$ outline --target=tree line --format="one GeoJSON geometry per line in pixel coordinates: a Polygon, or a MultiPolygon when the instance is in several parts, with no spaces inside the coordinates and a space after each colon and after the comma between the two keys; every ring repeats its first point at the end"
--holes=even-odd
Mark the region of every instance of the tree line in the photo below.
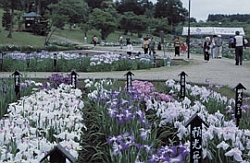
{"type": "Polygon", "coordinates": [[[235,21],[239,22],[243,22],[250,23],[250,14],[234,14],[230,15],[220,14],[209,14],[208,17],[207,21],[212,21],[210,22],[219,21],[217,22],[222,21],[235,22],[235,21]]]}
{"type": "MultiPolygon", "coordinates": [[[[162,31],[167,34],[176,34],[176,29],[181,25],[187,24],[188,20],[188,10],[184,8],[180,0],[157,0],[155,4],[148,0],[88,0],[24,0],[0,0],[0,7],[11,14],[11,25],[8,37],[12,37],[11,35],[14,20],[19,18],[21,23],[22,14],[30,12],[35,12],[46,19],[50,20],[50,25],[49,29],[50,33],[47,37],[47,41],[56,29],[63,29],[67,24],[71,29],[76,25],[80,27],[84,34],[86,35],[89,30],[96,29],[100,31],[102,40],[106,39],[108,35],[118,29],[124,31],[125,35],[129,33],[136,33],[140,37],[144,31],[150,29],[150,32],[154,35],[159,35],[161,30],[162,31]]],[[[241,21],[249,21],[249,15],[234,15],[230,16],[226,15],[212,15],[211,13],[208,17],[208,21],[215,21],[222,20],[222,17],[228,21],[232,21],[236,20],[241,21]]],[[[191,18],[191,23],[197,23],[195,18],[191,18]]]]}
{"type": "MultiPolygon", "coordinates": [[[[148,0],[122,0],[113,2],[113,0],[49,0],[0,0],[0,5],[5,11],[10,13],[12,22],[17,14],[17,12],[25,13],[34,12],[50,20],[51,27],[50,31],[60,28],[63,29],[67,25],[71,26],[78,24],[85,34],[89,30],[94,28],[100,30],[101,36],[103,40],[111,33],[118,29],[123,30],[125,35],[129,32],[136,33],[140,36],[142,32],[149,28],[154,32],[158,34],[161,30],[167,33],[172,33],[177,24],[185,22],[189,12],[182,6],[181,0],[157,0],[156,4],[154,4],[148,0]]],[[[12,26],[11,27],[9,37],[11,37],[12,26]]]]}

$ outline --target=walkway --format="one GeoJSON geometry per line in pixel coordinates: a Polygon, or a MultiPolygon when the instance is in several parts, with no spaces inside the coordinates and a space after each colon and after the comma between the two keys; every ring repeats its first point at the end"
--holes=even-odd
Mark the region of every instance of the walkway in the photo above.
{"type": "MultiPolygon", "coordinates": [[[[225,58],[219,59],[212,59],[206,64],[203,59],[203,55],[197,55],[190,54],[189,62],[191,60],[194,64],[175,66],[157,68],[153,68],[149,70],[142,70],[132,71],[133,75],[134,73],[133,79],[144,80],[160,80],[165,81],[168,79],[173,79],[179,81],[179,74],[183,71],[187,74],[186,81],[188,83],[208,83],[205,81],[209,80],[210,83],[229,86],[230,88],[234,88],[240,83],[247,89],[246,92],[249,93],[250,91],[250,61],[244,61],[242,66],[234,66],[234,60],[225,58]]],[[[101,79],[105,78],[116,79],[125,79],[125,73],[128,71],[121,71],[117,72],[105,72],[85,73],[79,72],[79,79],[84,79],[88,78],[95,79],[101,79]]],[[[22,72],[22,73],[29,78],[46,78],[54,73],[49,72],[30,72],[26,73],[22,72]]],[[[95,49],[99,50],[108,51],[112,50],[117,52],[122,50],[125,54],[125,49],[119,49],[119,47],[101,47],[97,46],[95,49]]],[[[7,72],[0,72],[0,78],[8,77],[12,73],[7,72]]],[[[175,57],[175,59],[188,59],[183,55],[179,57],[175,57]]],[[[141,47],[134,47],[135,51],[142,51],[141,47]]],[[[163,51],[157,51],[157,55],[164,55],[163,51]]],[[[174,53],[172,52],[168,52],[167,54],[174,53]]]]}

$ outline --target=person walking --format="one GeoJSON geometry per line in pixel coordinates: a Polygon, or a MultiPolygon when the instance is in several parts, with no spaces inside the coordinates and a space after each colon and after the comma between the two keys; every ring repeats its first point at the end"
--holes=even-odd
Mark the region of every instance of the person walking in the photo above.
{"type": "Polygon", "coordinates": [[[180,56],[180,48],[181,44],[179,38],[180,37],[176,37],[176,39],[174,41],[175,55],[176,57],[176,55],[180,56]]]}
{"type": "Polygon", "coordinates": [[[218,35],[215,41],[215,46],[216,54],[215,58],[222,58],[222,46],[223,42],[221,36],[222,35],[218,35]]]}
{"type": "Polygon", "coordinates": [[[218,56],[216,54],[215,41],[217,39],[217,35],[213,35],[211,42],[211,57],[214,58],[216,57],[214,56],[218,56]]]}
{"type": "Polygon", "coordinates": [[[235,46],[235,65],[240,65],[238,64],[242,65],[243,57],[243,50],[244,40],[243,36],[241,36],[239,31],[236,31],[235,33],[236,35],[234,36],[235,46]]]}
{"type": "Polygon", "coordinates": [[[153,55],[155,55],[156,51],[155,53],[155,44],[156,44],[153,38],[152,36],[149,44],[150,49],[149,54],[150,56],[152,51],[153,55]]]}
{"type": "Polygon", "coordinates": [[[123,36],[119,36],[118,42],[119,40],[120,49],[124,48],[123,47],[123,36]]]}
{"type": "Polygon", "coordinates": [[[233,35],[232,37],[231,35],[228,42],[229,46],[229,48],[235,48],[234,39],[233,35]]]}
{"type": "Polygon", "coordinates": [[[149,44],[149,42],[148,37],[145,37],[143,43],[144,54],[148,54],[149,44]]]}
{"type": "Polygon", "coordinates": [[[211,43],[210,38],[211,37],[206,37],[205,40],[203,47],[204,57],[204,59],[207,63],[209,61],[211,49],[210,48],[211,43]]]}
{"type": "Polygon", "coordinates": [[[133,51],[133,47],[130,41],[127,41],[127,56],[130,57],[131,57],[133,51]]]}
{"type": "Polygon", "coordinates": [[[93,38],[93,40],[94,45],[95,47],[98,42],[98,39],[96,35],[94,35],[93,38]]]}

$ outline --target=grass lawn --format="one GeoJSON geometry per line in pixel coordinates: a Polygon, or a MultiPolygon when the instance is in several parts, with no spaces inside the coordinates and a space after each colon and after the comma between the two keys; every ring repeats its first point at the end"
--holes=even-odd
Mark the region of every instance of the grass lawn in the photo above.
{"type": "Polygon", "coordinates": [[[34,46],[44,46],[45,36],[37,36],[27,32],[13,32],[12,34],[12,38],[7,38],[7,36],[9,32],[5,30],[1,30],[3,31],[0,34],[0,44],[3,45],[8,45],[12,44],[20,46],[25,46],[29,45],[34,46]]]}

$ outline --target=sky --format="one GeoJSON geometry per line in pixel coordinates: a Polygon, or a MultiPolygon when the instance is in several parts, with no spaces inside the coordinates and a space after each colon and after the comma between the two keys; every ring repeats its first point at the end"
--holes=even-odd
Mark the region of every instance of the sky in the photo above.
{"type": "MultiPolygon", "coordinates": [[[[205,21],[207,20],[209,14],[223,14],[228,15],[237,14],[250,14],[250,0],[190,0],[190,16],[195,18],[198,21],[202,20],[205,21]]],[[[182,4],[183,2],[183,7],[187,9],[188,11],[189,4],[189,0],[181,0],[182,4]]],[[[158,1],[156,0],[150,0],[154,3],[158,1]]]]}

